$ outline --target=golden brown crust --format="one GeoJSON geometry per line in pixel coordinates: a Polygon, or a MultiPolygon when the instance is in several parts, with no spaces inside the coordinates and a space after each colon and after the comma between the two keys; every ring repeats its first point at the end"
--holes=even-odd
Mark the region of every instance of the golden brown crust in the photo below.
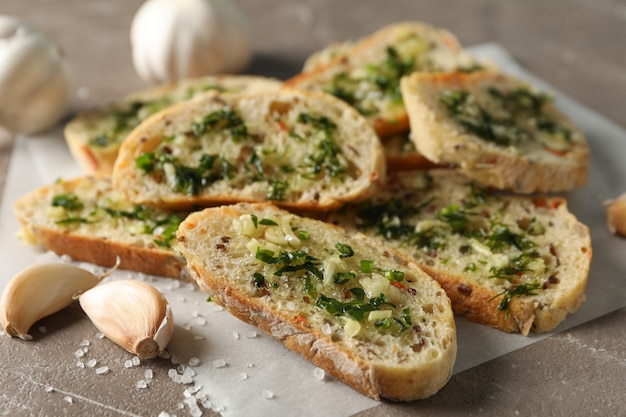
{"type": "Polygon", "coordinates": [[[118,257],[120,261],[119,268],[143,273],[191,281],[184,271],[186,264],[183,258],[175,255],[172,251],[167,251],[156,248],[150,248],[127,245],[97,237],[91,237],[60,233],[58,230],[54,230],[39,226],[26,223],[24,226],[29,234],[42,246],[58,255],[66,255],[75,260],[91,263],[102,266],[110,266],[115,264],[118,257]]]}

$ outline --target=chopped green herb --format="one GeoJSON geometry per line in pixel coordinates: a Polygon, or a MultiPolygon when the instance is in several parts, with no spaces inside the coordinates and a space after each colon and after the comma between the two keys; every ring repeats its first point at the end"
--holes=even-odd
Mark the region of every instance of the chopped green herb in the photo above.
{"type": "Polygon", "coordinates": [[[259,220],[259,224],[267,226],[275,226],[279,224],[273,220],[266,218],[259,220]]]}
{"type": "Polygon", "coordinates": [[[65,209],[65,210],[74,211],[80,210],[84,208],[84,205],[78,197],[78,196],[72,193],[66,194],[60,194],[53,197],[51,204],[54,207],[61,207],[65,209]]]}
{"type": "Polygon", "coordinates": [[[355,254],[353,250],[349,245],[341,243],[337,242],[339,243],[336,243],[335,247],[339,253],[339,258],[346,258],[351,257],[355,254]]]}
{"type": "Polygon", "coordinates": [[[195,137],[199,137],[207,132],[225,130],[229,131],[232,137],[233,141],[237,142],[244,139],[248,136],[247,128],[243,120],[235,111],[227,109],[223,109],[206,114],[203,116],[200,122],[194,122],[191,127],[191,131],[195,137]]]}
{"type": "Polygon", "coordinates": [[[258,273],[254,273],[253,278],[254,285],[258,288],[261,288],[265,286],[265,278],[262,274],[258,273]]]}
{"type": "Polygon", "coordinates": [[[373,271],[373,262],[370,260],[361,260],[360,263],[360,268],[361,272],[366,273],[372,273],[373,271]]]}
{"type": "Polygon", "coordinates": [[[498,309],[502,311],[508,311],[510,303],[513,297],[519,297],[531,295],[536,295],[537,290],[541,289],[541,284],[538,282],[534,282],[532,283],[528,283],[516,285],[511,288],[504,291],[500,293],[489,299],[491,301],[499,297],[503,297],[498,306],[498,309]]]}

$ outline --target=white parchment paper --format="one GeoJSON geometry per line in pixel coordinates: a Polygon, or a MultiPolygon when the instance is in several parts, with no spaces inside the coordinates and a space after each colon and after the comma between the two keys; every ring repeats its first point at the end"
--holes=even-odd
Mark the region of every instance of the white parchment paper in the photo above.
{"type": "MultiPolygon", "coordinates": [[[[172,305],[176,324],[176,331],[168,349],[183,364],[194,363],[194,385],[174,385],[181,390],[197,391],[195,395],[208,401],[198,402],[198,406],[219,411],[222,415],[236,417],[263,415],[284,416],[349,416],[379,404],[328,376],[266,335],[234,318],[213,303],[206,301],[206,296],[190,284],[168,279],[118,271],[110,279],[132,278],[149,281],[163,292],[172,305]]],[[[587,299],[579,311],[569,317],[555,331],[562,331],[620,308],[626,306],[626,240],[611,235],[606,228],[604,217],[604,202],[626,191],[626,133],[616,125],[559,92],[519,67],[502,48],[493,43],[470,48],[479,56],[491,59],[508,72],[529,80],[543,89],[553,92],[560,108],[581,126],[586,133],[592,150],[592,156],[589,184],[584,188],[566,195],[570,209],[591,231],[593,247],[593,261],[587,289],[587,299]]],[[[15,235],[19,228],[10,207],[18,197],[59,178],[71,178],[81,174],[65,145],[61,128],[42,135],[17,138],[6,183],[0,214],[0,289],[4,287],[11,277],[30,264],[51,259],[51,255],[19,242],[15,235]]],[[[524,336],[507,334],[458,318],[458,355],[454,373],[460,372],[550,336],[550,334],[524,336]]]]}

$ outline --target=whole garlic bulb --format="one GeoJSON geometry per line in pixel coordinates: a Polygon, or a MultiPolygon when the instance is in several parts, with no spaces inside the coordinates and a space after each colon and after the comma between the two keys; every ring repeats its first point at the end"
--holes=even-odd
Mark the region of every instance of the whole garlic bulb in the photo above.
{"type": "Polygon", "coordinates": [[[232,73],[242,71],[250,61],[251,54],[245,17],[230,0],[147,0],[140,8],[134,17],[131,28],[131,42],[133,62],[136,70],[141,79],[149,83],[159,83],[181,79],[219,73],[232,73]]]}
{"type": "Polygon", "coordinates": [[[52,126],[65,114],[69,100],[69,79],[67,66],[57,47],[44,36],[26,23],[14,17],[0,15],[0,125],[16,132],[31,133],[43,130],[52,126]]]}

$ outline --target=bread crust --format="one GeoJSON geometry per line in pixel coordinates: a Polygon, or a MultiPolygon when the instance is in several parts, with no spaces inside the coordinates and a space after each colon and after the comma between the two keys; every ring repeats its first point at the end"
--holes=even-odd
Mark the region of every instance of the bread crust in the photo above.
{"type": "MultiPolygon", "coordinates": [[[[429,64],[439,70],[448,71],[460,66],[469,65],[473,60],[461,47],[455,36],[449,32],[420,22],[398,22],[387,26],[353,44],[342,44],[335,58],[329,60],[325,57],[321,59],[313,58],[313,63],[321,62],[317,65],[309,65],[299,74],[286,81],[284,85],[288,87],[316,91],[327,91],[332,88],[335,77],[347,74],[362,77],[367,68],[385,62],[387,52],[389,47],[402,49],[402,42],[412,36],[421,39],[424,44],[413,51],[402,52],[403,58],[413,59],[417,62],[429,62],[415,70],[420,71],[430,71],[429,64]]],[[[392,106],[388,99],[376,98],[380,103],[387,103],[384,108],[373,112],[369,111],[364,113],[379,136],[383,138],[406,131],[409,127],[409,119],[405,108],[401,102],[392,106]]],[[[356,105],[362,104],[364,100],[358,99],[356,105]]],[[[322,51],[323,56],[328,55],[322,51]]]]}
{"type": "MultiPolygon", "coordinates": [[[[408,259],[394,250],[364,236],[349,236],[341,229],[325,223],[292,215],[269,204],[241,204],[210,209],[191,214],[179,228],[178,235],[180,247],[199,286],[239,319],[259,327],[294,351],[360,392],[375,399],[383,398],[400,401],[420,399],[435,394],[449,379],[456,354],[454,322],[447,297],[440,287],[408,259]],[[349,243],[359,255],[364,249],[376,264],[384,259],[393,259],[398,268],[407,268],[418,277],[415,282],[407,283],[426,299],[433,303],[434,316],[425,320],[436,320],[436,333],[429,333],[438,352],[411,350],[410,357],[399,352],[397,357],[393,351],[405,352],[404,343],[399,338],[395,347],[385,345],[384,354],[373,353],[377,348],[372,343],[369,357],[362,352],[369,351],[367,339],[345,337],[341,330],[334,327],[331,334],[322,330],[320,323],[333,323],[333,319],[320,311],[301,310],[303,304],[290,296],[271,295],[272,289],[268,289],[265,295],[250,295],[246,278],[250,272],[236,247],[240,244],[231,227],[232,221],[252,212],[260,218],[275,219],[279,216],[288,216],[293,227],[310,232],[312,241],[308,248],[312,256],[319,256],[324,241],[349,243]],[[295,311],[286,306],[286,300],[293,300],[295,311]],[[435,302],[431,294],[438,294],[435,302]],[[439,340],[445,340],[444,345],[438,344],[439,340]],[[213,249],[216,242],[220,249],[213,249]]],[[[411,311],[418,309],[412,302],[411,311]]]]}
{"type": "Polygon", "coordinates": [[[531,330],[538,333],[553,330],[567,315],[576,311],[584,300],[592,253],[589,230],[567,210],[566,201],[559,197],[527,197],[497,193],[481,190],[465,176],[452,170],[436,170],[390,174],[386,190],[372,201],[377,208],[397,199],[403,200],[405,214],[390,212],[377,218],[420,231],[432,226],[437,233],[445,234],[445,247],[432,244],[432,248],[409,243],[409,237],[391,237],[376,227],[376,220],[357,207],[350,207],[330,216],[329,221],[351,230],[384,240],[416,259],[421,268],[439,282],[450,298],[454,312],[475,322],[488,325],[506,332],[517,332],[527,335],[531,330]],[[513,243],[508,250],[504,246],[492,252],[469,233],[467,237],[453,233],[441,218],[440,212],[449,208],[460,211],[478,225],[485,242],[489,242],[496,247],[514,238],[517,245],[525,245],[526,249],[517,249],[513,243]],[[517,276],[500,281],[494,276],[499,269],[527,256],[542,260],[538,268],[523,266],[517,276]],[[509,290],[516,294],[514,285],[535,284],[541,284],[527,294],[511,295],[504,310],[501,303],[509,290]],[[501,241],[495,241],[497,235],[503,231],[501,241]],[[472,198],[482,202],[473,205],[472,198]]]}
{"type": "MultiPolygon", "coordinates": [[[[487,89],[496,88],[506,92],[531,88],[527,83],[504,74],[491,71],[479,71],[474,73],[414,74],[403,79],[401,84],[404,99],[411,121],[411,137],[419,151],[430,160],[436,163],[453,165],[469,177],[487,186],[522,193],[567,191],[584,185],[587,179],[590,153],[583,132],[551,103],[544,104],[541,109],[549,118],[572,132],[568,149],[555,151],[547,147],[534,146],[523,148],[517,145],[503,146],[484,139],[468,131],[458,123],[441,102],[438,95],[443,92],[467,92],[484,104],[489,102],[487,89]]],[[[538,129],[527,129],[536,144],[540,143],[538,129]]]]}
{"type": "Polygon", "coordinates": [[[385,176],[385,159],[380,141],[366,121],[350,106],[327,94],[283,89],[279,91],[250,94],[224,94],[209,92],[189,102],[180,103],[152,116],[131,133],[123,144],[114,168],[113,179],[115,188],[130,201],[174,209],[188,209],[240,202],[255,202],[273,199],[279,205],[296,210],[326,210],[339,207],[346,202],[364,199],[373,194],[385,176]],[[234,178],[223,178],[203,187],[194,195],[173,191],[172,186],[160,174],[147,175],[136,166],[136,158],[155,150],[159,146],[163,146],[190,159],[197,158],[200,152],[225,155],[235,172],[234,178]],[[224,108],[238,113],[249,130],[248,138],[238,142],[225,131],[210,132],[202,139],[189,139],[191,126],[205,115],[223,111],[224,108]],[[327,120],[335,126],[333,133],[337,151],[330,151],[323,147],[315,124],[298,121],[303,113],[327,120]],[[308,164],[316,160],[318,152],[327,155],[336,152],[338,160],[332,168],[344,164],[344,172],[334,178],[323,173],[309,174],[308,164]],[[288,188],[283,198],[272,198],[271,193],[272,182],[267,170],[283,176],[288,188]],[[262,164],[263,177],[256,181],[250,173],[259,168],[249,162],[252,150],[266,159],[262,164]],[[311,136],[294,139],[293,132],[305,125],[313,129],[311,136]],[[185,142],[181,145],[163,141],[167,137],[181,138],[185,142]],[[204,148],[196,149],[200,142],[204,148]]]}
{"type": "Polygon", "coordinates": [[[65,125],[64,135],[71,153],[74,158],[85,173],[111,175],[122,140],[138,123],[159,108],[182,101],[208,90],[239,92],[247,91],[252,92],[258,91],[275,90],[281,86],[282,82],[276,79],[258,76],[244,75],[214,75],[197,78],[180,80],[133,92],[119,102],[111,104],[104,108],[86,110],[78,114],[65,125]],[[135,102],[144,103],[135,120],[131,120],[129,125],[117,132],[115,125],[115,114],[128,112],[135,102]],[[96,146],[91,143],[92,139],[103,134],[117,136],[107,146],[96,146]]]}
{"type": "Polygon", "coordinates": [[[162,248],[152,243],[152,236],[134,238],[132,233],[123,231],[113,232],[103,225],[98,228],[85,229],[70,226],[64,227],[56,223],[54,218],[47,212],[51,206],[52,199],[57,195],[75,193],[86,207],[85,211],[93,210],[97,204],[103,204],[112,197],[110,178],[100,177],[80,177],[72,180],[59,182],[38,189],[22,197],[15,202],[13,207],[15,215],[21,224],[28,240],[60,255],[66,255],[76,260],[111,267],[119,257],[120,268],[147,274],[162,276],[190,281],[185,260],[171,248],[162,248]],[[79,190],[96,191],[89,197],[79,190]]]}

